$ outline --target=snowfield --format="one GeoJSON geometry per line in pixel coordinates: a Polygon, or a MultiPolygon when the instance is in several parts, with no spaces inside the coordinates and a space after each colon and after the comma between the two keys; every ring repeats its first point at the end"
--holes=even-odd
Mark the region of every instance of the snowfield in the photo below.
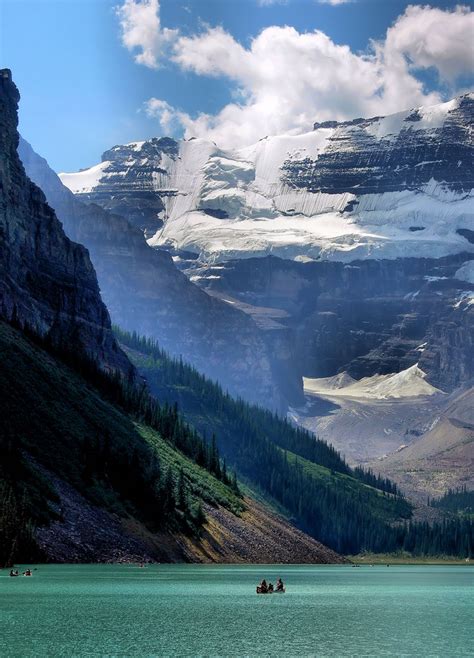
{"type": "MultiPolygon", "coordinates": [[[[306,404],[304,408],[290,410],[288,416],[291,421],[314,432],[336,447],[352,463],[366,463],[397,452],[407,445],[417,441],[418,437],[431,430],[442,416],[452,397],[429,384],[425,378],[425,373],[416,365],[401,372],[367,377],[357,381],[344,372],[332,377],[313,379],[304,378],[306,404]]],[[[380,470],[377,465],[373,470],[380,470]]]]}
{"type": "MultiPolygon", "coordinates": [[[[227,151],[204,139],[181,140],[176,154],[163,153],[150,167],[149,177],[140,178],[140,185],[161,195],[165,210],[160,215],[165,225],[148,241],[151,246],[172,248],[198,254],[202,262],[213,262],[271,254],[289,259],[326,259],[344,261],[367,258],[440,257],[462,251],[474,251],[474,244],[458,233],[458,229],[474,229],[474,204],[471,175],[472,162],[460,160],[453,164],[449,160],[449,137],[443,127],[464,131],[466,119],[452,119],[464,97],[464,104],[474,98],[472,94],[433,107],[416,109],[386,117],[319,127],[307,134],[266,137],[250,147],[227,151]],[[339,147],[346,160],[354,152],[353,171],[367,170],[374,193],[358,193],[356,184],[332,193],[311,183],[312,170],[322,157],[333,157],[337,174],[339,147]],[[413,143],[413,156],[409,165],[395,166],[390,160],[390,150],[403,144],[405,133],[413,143]],[[451,185],[443,179],[455,166],[461,179],[470,182],[469,188],[451,185]],[[391,171],[400,189],[386,190],[391,171]],[[447,153],[438,156],[438,140],[447,153]],[[384,179],[381,192],[377,192],[377,179],[384,179]],[[405,176],[405,166],[410,182],[400,182],[400,176],[405,176]],[[439,179],[428,175],[435,170],[439,179]]],[[[117,181],[135,167],[145,168],[149,165],[147,142],[134,142],[116,150],[128,150],[128,159],[121,163],[121,172],[105,161],[88,170],[72,174],[60,174],[63,183],[77,194],[100,191],[101,185],[117,181]]],[[[459,137],[469,149],[469,138],[459,137]]]]}
{"type": "Polygon", "coordinates": [[[59,174],[64,185],[70,189],[75,194],[89,193],[97,187],[102,179],[110,163],[109,161],[104,161],[88,169],[82,170],[76,173],[67,173],[59,174]]]}
{"type": "Polygon", "coordinates": [[[403,398],[435,395],[443,392],[426,382],[426,375],[416,364],[403,371],[384,375],[375,375],[356,380],[350,377],[346,372],[332,377],[315,379],[303,378],[305,393],[316,394],[324,397],[335,398],[341,397],[346,398],[373,399],[382,400],[392,398],[403,398]]]}

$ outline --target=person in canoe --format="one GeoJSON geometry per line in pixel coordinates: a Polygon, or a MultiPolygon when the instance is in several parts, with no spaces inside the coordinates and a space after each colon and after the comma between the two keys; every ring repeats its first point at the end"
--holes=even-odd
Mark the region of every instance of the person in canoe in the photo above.
{"type": "Polygon", "coordinates": [[[27,568],[25,572],[23,572],[23,575],[26,576],[32,576],[32,574],[31,569],[27,568]]]}
{"type": "Polygon", "coordinates": [[[268,593],[273,593],[274,589],[274,587],[272,583],[269,583],[268,586],[268,593]]]}
{"type": "Polygon", "coordinates": [[[263,579],[260,584],[260,585],[257,586],[257,593],[264,594],[268,593],[268,587],[265,579],[263,579]]]}
{"type": "Polygon", "coordinates": [[[10,577],[14,577],[19,576],[19,574],[18,570],[14,571],[12,568],[10,571],[10,577]]]}
{"type": "Polygon", "coordinates": [[[276,585],[276,592],[284,592],[285,590],[283,582],[281,578],[279,578],[276,585]]]}

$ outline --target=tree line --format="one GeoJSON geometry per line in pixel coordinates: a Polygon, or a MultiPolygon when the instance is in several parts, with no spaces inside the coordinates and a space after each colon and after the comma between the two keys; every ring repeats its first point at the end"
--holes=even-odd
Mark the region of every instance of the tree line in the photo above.
{"type": "Polygon", "coordinates": [[[120,342],[127,347],[147,356],[140,360],[140,370],[146,373],[148,382],[154,385],[155,392],[165,393],[168,386],[172,392],[189,389],[206,409],[212,409],[215,416],[222,419],[238,418],[240,423],[252,434],[268,436],[279,447],[332,470],[349,475],[369,485],[392,494],[399,494],[396,484],[362,467],[351,469],[335,448],[303,428],[297,427],[274,412],[246,402],[240,398],[234,398],[217,383],[210,380],[180,358],[173,358],[166,353],[153,338],[141,336],[136,332],[127,332],[114,325],[114,332],[120,342]]]}
{"type": "Polygon", "coordinates": [[[352,470],[335,449],[303,429],[298,428],[271,412],[234,398],[180,359],[169,357],[154,339],[122,331],[114,326],[114,331],[122,344],[134,351],[132,357],[155,395],[169,402],[179,399],[181,411],[203,430],[218,425],[217,440],[221,451],[240,475],[284,506],[299,526],[311,535],[341,553],[354,554],[364,551],[389,552],[404,550],[405,545],[411,545],[411,551],[434,555],[441,550],[449,550],[450,554],[462,556],[472,544],[461,539],[459,529],[451,525],[429,525],[410,522],[411,506],[403,497],[394,483],[361,467],[352,470]],[[328,469],[331,477],[315,478],[303,466],[303,459],[328,469]],[[342,475],[350,478],[351,486],[345,486],[342,475]],[[291,459],[291,454],[302,459],[291,459]]]}
{"type": "Polygon", "coordinates": [[[453,513],[472,514],[474,515],[474,491],[470,489],[469,491],[465,485],[455,489],[450,488],[446,494],[441,497],[429,499],[428,504],[433,507],[445,510],[453,513]]]}

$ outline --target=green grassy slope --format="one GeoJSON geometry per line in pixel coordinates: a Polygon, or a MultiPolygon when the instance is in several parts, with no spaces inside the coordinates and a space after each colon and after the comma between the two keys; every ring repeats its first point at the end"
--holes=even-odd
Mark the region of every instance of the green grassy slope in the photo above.
{"type": "Polygon", "coordinates": [[[322,486],[333,487],[344,492],[347,496],[355,498],[366,506],[369,511],[383,521],[389,522],[411,518],[411,506],[404,498],[399,498],[363,483],[344,473],[337,472],[293,454],[287,453],[289,462],[295,465],[305,474],[312,478],[322,486]]]}
{"type": "Polygon", "coordinates": [[[136,424],[137,429],[140,435],[159,456],[163,468],[170,467],[176,475],[182,470],[187,481],[189,494],[197,501],[201,500],[215,506],[221,506],[226,508],[238,515],[245,509],[242,499],[238,496],[227,486],[203,468],[198,465],[179,451],[174,448],[154,430],[147,426],[140,424],[136,424]]]}

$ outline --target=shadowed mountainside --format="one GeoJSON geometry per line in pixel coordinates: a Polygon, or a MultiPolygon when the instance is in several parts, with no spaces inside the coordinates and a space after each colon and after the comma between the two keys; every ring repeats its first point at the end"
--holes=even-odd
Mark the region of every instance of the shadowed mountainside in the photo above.
{"type": "MultiPolygon", "coordinates": [[[[169,437],[163,436],[109,401],[98,389],[35,342],[25,338],[19,331],[0,321],[0,390],[3,416],[1,442],[3,460],[0,466],[0,528],[11,513],[17,530],[24,517],[35,527],[34,534],[41,553],[38,559],[56,562],[99,562],[139,560],[217,562],[263,561],[274,562],[336,562],[342,560],[337,554],[298,530],[268,507],[247,497],[243,498],[178,449],[169,437]],[[3,488],[7,482],[24,511],[16,515],[9,497],[9,509],[4,509],[3,488]],[[189,517],[180,512],[178,489],[181,476],[184,480],[189,517]],[[163,483],[171,479],[173,507],[167,511],[163,507],[167,495],[163,483]],[[200,504],[205,515],[201,528],[193,528],[195,511],[200,504]],[[153,482],[161,472],[161,486],[153,482]],[[270,529],[268,534],[262,530],[267,523],[270,529]],[[161,487],[156,498],[155,487],[161,487]]],[[[31,560],[32,552],[24,554],[25,545],[17,547],[16,560],[31,560]]],[[[3,536],[0,540],[0,560],[4,559],[3,536]]]]}
{"type": "Polygon", "coordinates": [[[20,139],[19,154],[29,175],[41,187],[60,218],[68,235],[88,247],[97,273],[103,297],[114,321],[124,328],[157,338],[171,354],[180,355],[209,377],[217,380],[233,394],[270,408],[285,409],[288,402],[302,401],[301,380],[291,374],[290,365],[292,354],[284,337],[263,336],[250,317],[220,300],[210,296],[191,282],[175,266],[169,254],[149,248],[142,232],[120,216],[112,214],[94,204],[87,205],[78,200],[63,184],[44,159],[37,155],[28,143],[20,139]]]}
{"type": "Polygon", "coordinates": [[[95,272],[86,249],[68,238],[41,190],[28,179],[17,153],[18,140],[17,125],[18,90],[12,81],[10,70],[3,69],[0,73],[0,317],[26,327],[49,340],[53,345],[85,355],[107,369],[118,369],[127,374],[132,374],[131,365],[118,347],[111,331],[109,314],[101,299],[95,272]]]}

